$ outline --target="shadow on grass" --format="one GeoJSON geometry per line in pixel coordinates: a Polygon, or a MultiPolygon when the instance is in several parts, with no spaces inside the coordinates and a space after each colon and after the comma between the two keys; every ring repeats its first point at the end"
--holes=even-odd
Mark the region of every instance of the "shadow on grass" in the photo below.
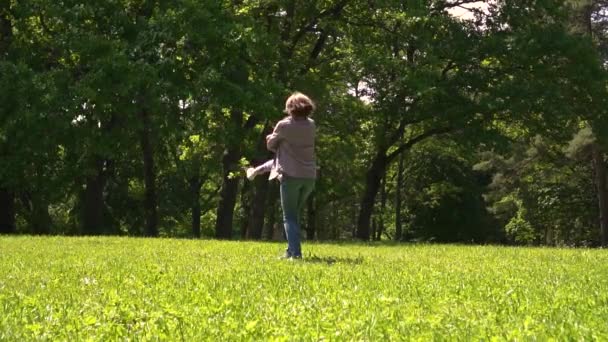
{"type": "Polygon", "coordinates": [[[332,265],[337,263],[344,264],[358,265],[363,263],[363,257],[359,256],[354,258],[352,257],[346,257],[324,256],[311,255],[309,256],[305,256],[302,260],[302,262],[309,263],[319,263],[323,264],[332,265]]]}

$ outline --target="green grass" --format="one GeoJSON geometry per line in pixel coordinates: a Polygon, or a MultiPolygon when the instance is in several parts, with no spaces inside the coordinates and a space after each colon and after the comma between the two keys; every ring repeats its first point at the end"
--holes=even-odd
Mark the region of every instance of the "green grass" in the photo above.
{"type": "Polygon", "coordinates": [[[353,244],[304,244],[305,259],[301,261],[278,260],[285,244],[157,239],[0,237],[0,340],[114,340],[118,338],[136,340],[379,340],[608,340],[608,250],[517,248],[437,245],[369,246],[353,244]]]}

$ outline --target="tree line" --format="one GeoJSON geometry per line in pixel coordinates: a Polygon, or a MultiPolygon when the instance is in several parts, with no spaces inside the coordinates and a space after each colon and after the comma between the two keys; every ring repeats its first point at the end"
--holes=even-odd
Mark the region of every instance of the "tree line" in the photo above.
{"type": "Polygon", "coordinates": [[[0,6],[0,233],[161,236],[271,239],[281,236],[282,224],[277,185],[262,176],[248,182],[242,168],[271,158],[263,139],[282,116],[284,99],[294,90],[309,94],[317,103],[319,181],[302,217],[306,238],[537,244],[560,245],[606,245],[608,236],[608,189],[606,185],[606,86],[608,2],[596,0],[572,1],[501,0],[497,1],[440,0],[225,0],[119,0],[87,1],[8,0],[0,6]],[[456,8],[469,13],[469,19],[454,16],[456,8]]]}

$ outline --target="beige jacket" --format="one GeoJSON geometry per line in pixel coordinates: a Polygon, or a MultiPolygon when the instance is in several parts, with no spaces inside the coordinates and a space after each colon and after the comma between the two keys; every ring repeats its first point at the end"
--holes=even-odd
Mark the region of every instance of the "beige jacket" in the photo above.
{"type": "Polygon", "coordinates": [[[298,178],[316,179],[317,173],[315,150],[315,134],[316,129],[314,121],[311,118],[294,120],[291,116],[278,122],[274,129],[273,133],[267,137],[267,148],[276,153],[276,160],[271,171],[270,179],[283,176],[298,178]]]}

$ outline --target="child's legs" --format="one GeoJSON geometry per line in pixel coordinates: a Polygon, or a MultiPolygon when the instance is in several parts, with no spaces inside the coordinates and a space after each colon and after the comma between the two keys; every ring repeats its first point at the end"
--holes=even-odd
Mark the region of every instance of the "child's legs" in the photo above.
{"type": "Polygon", "coordinates": [[[305,204],[308,197],[314,188],[315,179],[305,179],[284,177],[280,185],[281,201],[285,230],[288,242],[288,247],[287,252],[289,256],[301,257],[300,221],[299,218],[302,208],[305,204]]]}
{"type": "Polygon", "coordinates": [[[298,203],[297,215],[298,219],[298,223],[300,226],[301,222],[301,214],[308,198],[314,189],[315,185],[315,179],[301,179],[301,186],[299,194],[298,203]]]}
{"type": "Polygon", "coordinates": [[[298,208],[299,192],[300,188],[297,179],[284,177],[281,182],[280,188],[281,204],[283,215],[285,231],[288,242],[287,254],[290,256],[301,256],[301,251],[300,234],[298,222],[298,208]]]}

